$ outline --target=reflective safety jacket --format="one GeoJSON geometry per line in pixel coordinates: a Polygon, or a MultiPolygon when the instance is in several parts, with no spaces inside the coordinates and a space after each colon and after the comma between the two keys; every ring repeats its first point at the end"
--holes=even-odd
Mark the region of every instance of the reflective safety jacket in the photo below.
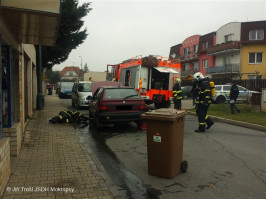
{"type": "Polygon", "coordinates": [[[72,123],[73,121],[72,116],[72,112],[67,110],[63,110],[65,111],[61,111],[58,116],[60,120],[60,122],[67,123],[72,123]]]}
{"type": "Polygon", "coordinates": [[[173,96],[174,100],[179,100],[180,99],[181,101],[182,97],[182,91],[180,85],[177,83],[176,82],[173,88],[173,96]]]}
{"type": "Polygon", "coordinates": [[[197,104],[201,104],[208,105],[211,103],[211,94],[209,82],[207,78],[206,78],[204,79],[203,79],[199,81],[198,82],[197,87],[195,91],[197,91],[196,95],[196,99],[195,103],[197,104]]]}
{"type": "Polygon", "coordinates": [[[54,123],[74,123],[83,122],[81,121],[86,122],[88,119],[88,117],[84,116],[84,115],[77,111],[73,111],[65,110],[64,111],[60,111],[58,115],[59,116],[56,116],[49,120],[49,122],[54,123]]]}

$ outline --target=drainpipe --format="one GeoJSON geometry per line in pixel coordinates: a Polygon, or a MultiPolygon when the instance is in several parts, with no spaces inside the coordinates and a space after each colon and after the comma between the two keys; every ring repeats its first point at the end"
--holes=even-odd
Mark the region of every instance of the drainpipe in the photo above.
{"type": "Polygon", "coordinates": [[[44,108],[44,96],[42,90],[42,50],[41,45],[38,46],[37,61],[37,66],[36,70],[37,74],[37,110],[43,110],[44,108]]]}

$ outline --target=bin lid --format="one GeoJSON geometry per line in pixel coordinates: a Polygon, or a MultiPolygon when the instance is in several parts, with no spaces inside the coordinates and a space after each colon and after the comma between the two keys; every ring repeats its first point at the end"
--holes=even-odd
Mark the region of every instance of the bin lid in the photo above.
{"type": "Polygon", "coordinates": [[[165,108],[162,108],[154,110],[150,111],[144,113],[146,114],[142,114],[142,119],[146,120],[150,119],[154,120],[169,121],[174,121],[178,118],[183,117],[187,112],[183,110],[169,109],[165,108]]]}

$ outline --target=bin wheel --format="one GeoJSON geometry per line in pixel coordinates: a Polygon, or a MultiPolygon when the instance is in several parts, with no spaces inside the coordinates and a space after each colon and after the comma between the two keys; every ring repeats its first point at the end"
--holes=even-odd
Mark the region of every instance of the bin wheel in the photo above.
{"type": "Polygon", "coordinates": [[[183,161],[181,164],[181,169],[182,173],[183,173],[187,172],[188,164],[188,162],[187,161],[183,161]]]}

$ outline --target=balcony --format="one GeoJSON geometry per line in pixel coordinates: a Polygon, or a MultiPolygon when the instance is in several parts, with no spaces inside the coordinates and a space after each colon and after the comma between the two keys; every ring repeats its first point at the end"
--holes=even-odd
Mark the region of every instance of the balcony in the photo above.
{"type": "Polygon", "coordinates": [[[223,66],[219,66],[208,68],[206,68],[206,73],[209,74],[220,74],[235,73],[239,73],[239,64],[230,64],[223,66]]]}
{"type": "Polygon", "coordinates": [[[208,54],[211,55],[222,54],[226,52],[227,53],[236,51],[240,51],[240,42],[236,41],[230,41],[225,43],[214,45],[216,46],[210,46],[207,51],[208,54]]]}
{"type": "Polygon", "coordinates": [[[180,58],[181,62],[185,63],[188,62],[197,61],[199,57],[198,58],[198,54],[194,53],[189,53],[191,54],[185,55],[180,56],[180,58]]]}

